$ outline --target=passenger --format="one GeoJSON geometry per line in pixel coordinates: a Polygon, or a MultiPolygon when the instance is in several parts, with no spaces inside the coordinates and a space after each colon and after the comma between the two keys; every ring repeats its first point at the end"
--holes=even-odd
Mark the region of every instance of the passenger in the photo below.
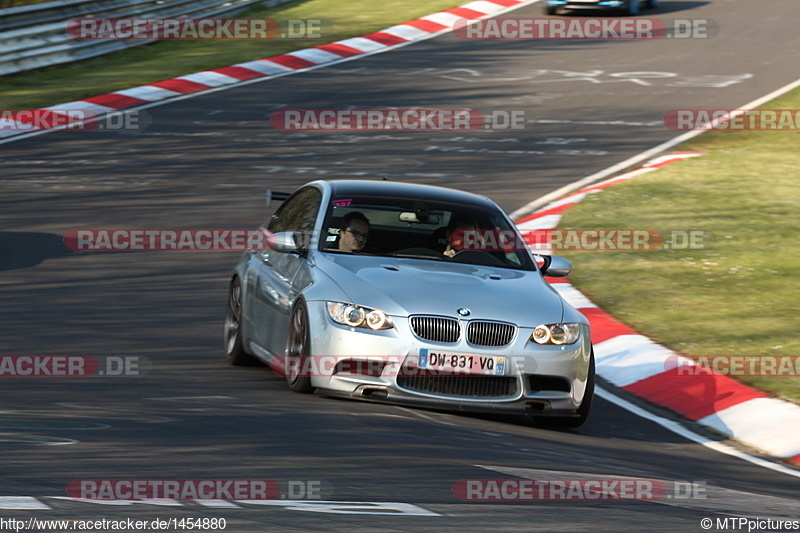
{"type": "Polygon", "coordinates": [[[471,219],[458,216],[454,216],[448,225],[446,233],[448,244],[443,254],[448,257],[453,257],[459,252],[464,250],[465,232],[477,232],[478,228],[476,223],[471,219]]]}

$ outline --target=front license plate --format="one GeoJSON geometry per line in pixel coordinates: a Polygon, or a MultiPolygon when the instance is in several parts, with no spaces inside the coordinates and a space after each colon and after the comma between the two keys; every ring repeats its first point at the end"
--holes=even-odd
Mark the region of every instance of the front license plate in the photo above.
{"type": "Polygon", "coordinates": [[[452,373],[483,375],[504,375],[506,366],[506,356],[468,354],[464,353],[443,352],[421,348],[418,366],[422,369],[452,373]]]}

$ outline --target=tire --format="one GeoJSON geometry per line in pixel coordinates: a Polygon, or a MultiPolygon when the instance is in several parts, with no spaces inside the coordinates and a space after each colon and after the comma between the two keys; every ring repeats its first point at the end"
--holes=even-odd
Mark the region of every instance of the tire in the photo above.
{"type": "Polygon", "coordinates": [[[557,15],[558,9],[556,6],[551,6],[546,3],[545,2],[544,9],[544,13],[547,15],[557,15]]]}
{"type": "Polygon", "coordinates": [[[310,343],[310,331],[308,323],[308,314],[304,303],[300,300],[294,307],[290,320],[287,337],[286,348],[286,357],[290,356],[297,357],[300,361],[300,365],[288,365],[285,372],[287,384],[290,389],[299,393],[310,393],[315,390],[311,383],[311,377],[300,375],[296,372],[292,372],[292,369],[297,370],[297,366],[301,369],[300,374],[305,366],[305,359],[309,355],[310,343]]]}
{"type": "Polygon", "coordinates": [[[640,4],[639,0],[629,0],[627,5],[626,10],[627,15],[632,16],[640,14],[640,4]]]}
{"type": "Polygon", "coordinates": [[[224,336],[226,356],[228,361],[231,365],[240,366],[251,365],[255,363],[255,359],[249,354],[244,349],[241,336],[241,283],[239,277],[234,277],[231,282],[229,289],[227,309],[224,326],[224,336]]]}
{"type": "Polygon", "coordinates": [[[660,0],[648,0],[647,3],[648,7],[652,9],[658,8],[660,4],[660,0]]]}
{"type": "Polygon", "coordinates": [[[585,423],[588,418],[593,400],[595,385],[595,364],[593,351],[590,358],[590,363],[584,399],[577,411],[579,417],[531,417],[531,421],[536,425],[541,427],[552,428],[566,429],[579,427],[585,423]]]}

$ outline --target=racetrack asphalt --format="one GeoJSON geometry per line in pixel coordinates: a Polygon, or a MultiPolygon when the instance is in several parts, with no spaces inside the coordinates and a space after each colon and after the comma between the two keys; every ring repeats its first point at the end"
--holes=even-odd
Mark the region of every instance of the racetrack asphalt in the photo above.
{"type": "MultiPolygon", "coordinates": [[[[792,0],[756,4],[742,0],[667,1],[650,17],[714,19],[721,31],[713,40],[602,42],[463,41],[451,34],[344,64],[148,108],[153,124],[142,132],[56,132],[0,146],[0,230],[2,280],[0,333],[4,354],[127,355],[147,357],[154,368],[144,377],[6,378],[0,391],[5,419],[34,419],[40,429],[1,429],[0,434],[26,433],[80,441],[58,446],[3,441],[3,494],[33,496],[52,509],[34,512],[40,518],[227,516],[236,531],[348,530],[559,531],[698,531],[701,518],[734,515],[797,517],[798,479],[768,471],[698,446],[600,399],[588,424],[575,431],[549,431],[520,423],[292,394],[266,367],[236,368],[225,365],[221,339],[227,276],[239,254],[228,252],[69,252],[60,241],[66,231],[81,228],[252,228],[268,218],[263,189],[290,190],[312,179],[357,176],[438,184],[486,194],[510,212],[534,198],[674,137],[660,122],[668,109],[734,108],[799,78],[800,37],[795,32],[800,6],[792,0]],[[103,505],[57,500],[72,479],[163,479],[229,478],[324,481],[336,501],[407,502],[441,516],[334,514],[247,504],[232,508],[103,505]],[[738,495],[671,505],[649,502],[462,503],[451,494],[457,480],[510,477],[484,466],[555,471],[703,482],[738,495]],[[269,113],[280,108],[347,108],[424,107],[523,110],[531,121],[524,130],[441,133],[284,133],[269,127],[269,113]],[[51,420],[104,424],[94,429],[52,428],[51,420]],[[724,508],[722,500],[736,501],[735,509],[724,508]]],[[[538,3],[506,16],[541,16],[538,3]]],[[[25,509],[2,513],[19,517],[33,514],[25,509]]]]}

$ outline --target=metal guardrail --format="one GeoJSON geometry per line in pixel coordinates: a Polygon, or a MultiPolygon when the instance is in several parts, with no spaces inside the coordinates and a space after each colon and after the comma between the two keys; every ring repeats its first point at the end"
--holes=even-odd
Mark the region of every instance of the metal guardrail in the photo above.
{"type": "Polygon", "coordinates": [[[123,49],[155,42],[151,40],[74,40],[67,33],[68,20],[89,16],[97,18],[147,18],[152,19],[173,18],[228,17],[258,5],[273,7],[293,0],[58,0],[53,2],[4,9],[0,10],[0,76],[43,67],[78,61],[123,49]]]}

